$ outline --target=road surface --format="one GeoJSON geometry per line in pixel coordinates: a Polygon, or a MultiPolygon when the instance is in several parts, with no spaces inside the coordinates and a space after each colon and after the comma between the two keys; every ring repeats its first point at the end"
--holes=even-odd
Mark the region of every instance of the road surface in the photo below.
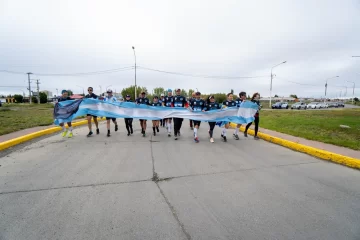
{"type": "Polygon", "coordinates": [[[261,140],[257,142],[251,137],[237,141],[230,138],[227,144],[219,141],[220,129],[216,128],[216,144],[208,143],[206,123],[202,123],[200,131],[200,143],[194,144],[187,120],[183,124],[181,140],[176,141],[166,136],[163,128],[158,136],[141,138],[137,120],[133,123],[137,129],[133,136],[126,137],[123,121],[119,120],[121,129],[109,138],[105,137],[105,125],[101,123],[101,134],[86,139],[87,128],[77,128],[73,139],[63,138],[58,134],[20,148],[0,158],[0,239],[32,240],[47,239],[132,239],[202,239],[206,240],[233,239],[319,239],[333,240],[360,239],[360,172],[349,168],[310,157],[261,140]]]}

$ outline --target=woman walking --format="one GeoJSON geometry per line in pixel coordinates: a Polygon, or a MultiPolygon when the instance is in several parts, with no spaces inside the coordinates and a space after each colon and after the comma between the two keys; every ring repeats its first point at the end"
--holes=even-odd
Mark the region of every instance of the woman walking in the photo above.
{"type": "MultiPolygon", "coordinates": [[[[259,110],[256,113],[254,117],[255,117],[254,124],[255,122],[255,132],[254,139],[257,140],[260,138],[257,136],[259,124],[259,111],[261,108],[259,100],[260,98],[260,94],[258,93],[254,93],[251,99],[251,101],[255,103],[259,106],[259,110]]],[[[244,132],[244,136],[247,137],[247,132],[252,123],[251,121],[250,123],[248,123],[244,132]]]]}
{"type": "MultiPolygon", "coordinates": [[[[213,96],[209,96],[209,98],[208,98],[205,110],[208,111],[213,110],[220,109],[220,107],[219,103],[216,102],[214,96],[212,95],[213,96]]],[[[216,124],[216,122],[208,122],[210,128],[209,132],[210,138],[210,142],[213,143],[214,143],[213,135],[213,131],[216,124]]]]}

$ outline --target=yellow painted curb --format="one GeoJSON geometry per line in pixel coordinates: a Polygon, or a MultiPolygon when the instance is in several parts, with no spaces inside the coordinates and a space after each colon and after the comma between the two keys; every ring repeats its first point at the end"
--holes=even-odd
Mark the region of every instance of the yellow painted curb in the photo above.
{"type": "MultiPolygon", "coordinates": [[[[1,151],[19,144],[33,139],[39,137],[57,132],[61,130],[61,127],[52,127],[47,129],[36,132],[19,137],[0,143],[0,151],[1,151]]],[[[84,121],[73,122],[72,125],[74,127],[83,125],[87,124],[87,120],[82,120],[84,121]]],[[[98,121],[100,121],[103,119],[98,118],[98,121]]]]}
{"type": "MultiPolygon", "coordinates": [[[[308,146],[283,139],[259,132],[258,133],[258,137],[265,140],[291,149],[297,151],[302,152],[321,159],[330,161],[350,167],[356,169],[360,169],[360,159],[353,158],[334,153],[327,151],[308,146]]],[[[248,134],[253,135],[255,134],[254,130],[248,128],[248,134]]],[[[232,123],[231,122],[230,126],[236,128],[236,124],[232,123]]],[[[239,129],[243,131],[246,129],[243,127],[239,129]]]]}

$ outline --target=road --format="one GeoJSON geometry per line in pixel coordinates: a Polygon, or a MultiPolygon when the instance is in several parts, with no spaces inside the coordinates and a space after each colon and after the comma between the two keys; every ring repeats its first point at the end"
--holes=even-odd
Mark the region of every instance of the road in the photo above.
{"type": "MultiPolygon", "coordinates": [[[[218,140],[212,145],[207,138],[207,124],[203,123],[200,130],[200,143],[194,143],[187,121],[184,122],[181,139],[176,141],[167,137],[161,127],[159,136],[142,138],[138,126],[138,121],[133,122],[137,128],[134,136],[126,137],[123,124],[121,120],[120,130],[107,139],[105,135],[105,124],[101,124],[101,134],[86,139],[87,131],[85,127],[75,129],[75,138],[65,139],[58,135],[46,138],[13,151],[0,158],[0,239],[32,240],[47,239],[189,239],[217,240],[222,239],[308,239],[341,240],[360,238],[360,175],[359,171],[310,157],[261,140],[241,137],[239,141],[230,139],[226,144],[218,140]]],[[[216,127],[216,139],[221,131],[216,127]]]]}

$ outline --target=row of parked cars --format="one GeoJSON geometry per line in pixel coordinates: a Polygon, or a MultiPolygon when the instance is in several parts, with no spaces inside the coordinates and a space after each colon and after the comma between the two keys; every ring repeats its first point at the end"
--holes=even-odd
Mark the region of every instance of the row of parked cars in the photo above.
{"type": "Polygon", "coordinates": [[[345,106],[343,102],[312,102],[308,104],[307,104],[304,102],[298,102],[290,106],[289,105],[287,102],[278,102],[272,105],[272,109],[288,109],[289,107],[292,109],[321,109],[334,107],[336,108],[345,106]]]}

